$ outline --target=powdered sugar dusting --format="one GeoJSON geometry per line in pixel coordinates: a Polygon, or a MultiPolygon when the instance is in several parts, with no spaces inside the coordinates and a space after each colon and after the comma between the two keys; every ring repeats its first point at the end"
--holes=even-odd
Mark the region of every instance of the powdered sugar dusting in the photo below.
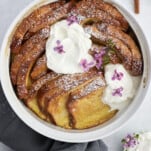
{"type": "Polygon", "coordinates": [[[44,38],[44,39],[48,37],[49,35],[49,33],[50,29],[48,28],[43,28],[40,33],[40,38],[44,38]]]}
{"type": "Polygon", "coordinates": [[[87,95],[92,92],[96,90],[101,87],[104,87],[105,86],[105,82],[103,78],[102,80],[102,77],[98,77],[98,78],[94,80],[90,83],[88,85],[87,84],[83,90],[82,88],[79,94],[78,92],[78,94],[73,96],[73,100],[74,98],[75,100],[87,95]]]}
{"type": "Polygon", "coordinates": [[[84,74],[73,74],[75,75],[71,74],[65,75],[60,78],[60,79],[55,82],[55,85],[60,88],[66,91],[70,90],[74,88],[88,80],[96,75],[97,74],[95,74],[91,72],[88,72],[84,74]]]}
{"type": "Polygon", "coordinates": [[[40,79],[38,80],[34,83],[33,84],[30,89],[29,91],[29,95],[31,96],[35,94],[41,87],[49,81],[53,80],[54,79],[60,75],[60,74],[53,73],[49,73],[47,74],[40,79]]]}

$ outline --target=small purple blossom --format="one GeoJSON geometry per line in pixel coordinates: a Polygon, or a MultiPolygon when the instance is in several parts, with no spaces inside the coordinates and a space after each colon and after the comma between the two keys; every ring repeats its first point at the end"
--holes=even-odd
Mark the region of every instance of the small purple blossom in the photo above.
{"type": "Polygon", "coordinates": [[[122,97],[122,95],[123,87],[121,87],[113,90],[115,91],[111,94],[114,96],[118,96],[117,95],[121,97],[122,97]]]}
{"type": "Polygon", "coordinates": [[[69,26],[73,24],[74,23],[78,23],[78,20],[76,16],[69,16],[67,19],[68,24],[69,26]]]}
{"type": "Polygon", "coordinates": [[[60,40],[57,40],[56,43],[56,47],[54,47],[54,51],[58,52],[60,54],[65,53],[64,48],[63,50],[63,45],[62,45],[60,40]]]}
{"type": "Polygon", "coordinates": [[[130,148],[134,148],[138,143],[139,145],[138,137],[139,139],[139,135],[138,134],[134,134],[132,135],[128,134],[122,141],[124,150],[126,150],[130,148]]]}
{"type": "Polygon", "coordinates": [[[100,69],[103,63],[103,56],[104,56],[106,52],[103,48],[98,54],[97,52],[94,56],[94,60],[96,61],[96,68],[99,69],[100,69]]]}
{"type": "Polygon", "coordinates": [[[114,71],[114,76],[113,74],[112,80],[119,80],[119,81],[123,78],[124,74],[121,72],[117,72],[116,68],[114,71]]]}
{"type": "Polygon", "coordinates": [[[95,66],[95,61],[88,62],[87,59],[83,59],[80,61],[80,65],[85,72],[89,71],[89,69],[95,66]]]}

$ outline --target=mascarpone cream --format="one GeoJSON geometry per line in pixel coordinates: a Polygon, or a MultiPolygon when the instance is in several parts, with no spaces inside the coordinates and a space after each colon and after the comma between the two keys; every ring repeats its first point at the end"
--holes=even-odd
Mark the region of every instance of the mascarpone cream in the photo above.
{"type": "Polygon", "coordinates": [[[57,73],[68,74],[80,73],[84,72],[84,71],[80,65],[80,61],[83,59],[87,61],[87,63],[93,61],[93,58],[88,52],[92,45],[92,41],[90,39],[90,35],[84,32],[84,30],[82,26],[75,22],[71,24],[69,24],[67,20],[63,20],[59,22],[58,22],[51,26],[50,36],[46,44],[46,50],[47,64],[48,68],[52,70],[57,73]]]}
{"type": "Polygon", "coordinates": [[[140,77],[134,77],[129,74],[123,66],[124,65],[118,64],[107,64],[105,68],[105,78],[107,85],[107,86],[103,95],[103,101],[104,103],[109,105],[112,109],[119,109],[119,110],[125,107],[134,96],[137,89],[138,84],[140,80],[140,77]]]}

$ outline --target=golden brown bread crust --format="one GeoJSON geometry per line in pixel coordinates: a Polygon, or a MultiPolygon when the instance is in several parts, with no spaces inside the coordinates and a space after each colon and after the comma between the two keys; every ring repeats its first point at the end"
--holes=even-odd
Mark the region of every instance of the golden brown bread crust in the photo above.
{"type": "MultiPolygon", "coordinates": [[[[20,99],[27,99],[28,93],[28,83],[30,72],[35,62],[39,56],[43,53],[45,49],[46,39],[41,40],[40,42],[38,41],[34,43],[33,44],[33,48],[30,52],[25,54],[22,62],[20,67],[19,68],[17,76],[17,87],[18,95],[20,99]],[[38,42],[40,43],[37,43],[38,42]]],[[[44,34],[48,35],[48,29],[47,32],[44,34]]]]}
{"type": "Polygon", "coordinates": [[[137,75],[141,75],[143,70],[142,67],[143,66],[141,54],[139,49],[133,39],[127,34],[120,30],[114,26],[109,25],[102,23],[103,24],[98,24],[98,28],[101,32],[105,32],[108,35],[110,35],[120,40],[130,49],[132,56],[132,67],[131,71],[132,75],[137,76],[137,75]]]}
{"type": "MultiPolygon", "coordinates": [[[[20,24],[16,30],[12,40],[11,49],[12,53],[13,53],[17,54],[20,50],[22,43],[23,40],[26,33],[29,32],[35,32],[45,27],[47,26],[42,26],[41,28],[41,25],[37,26],[36,26],[40,19],[41,23],[43,22],[42,19],[45,18],[46,18],[46,14],[50,13],[51,15],[52,11],[53,11],[58,8],[62,6],[66,2],[64,1],[65,0],[56,2],[43,6],[38,9],[37,9],[27,17],[23,19],[23,20],[20,24]],[[33,30],[36,28],[38,30],[33,30]]],[[[55,16],[52,16],[53,21],[52,23],[58,20],[55,20],[59,18],[53,18],[55,16]]],[[[65,12],[63,12],[62,15],[64,15],[63,13],[65,12]]]]}
{"type": "Polygon", "coordinates": [[[32,79],[35,80],[39,79],[40,77],[46,74],[48,69],[46,63],[46,57],[44,54],[43,56],[39,58],[36,62],[36,63],[33,68],[31,74],[30,74],[32,79]]]}
{"type": "Polygon", "coordinates": [[[53,72],[49,72],[51,73],[48,73],[44,76],[42,77],[38,80],[33,83],[32,84],[30,87],[30,89],[28,91],[28,99],[27,99],[24,101],[27,106],[35,113],[40,117],[45,120],[52,123],[53,121],[51,117],[52,116],[50,116],[41,110],[41,107],[40,109],[37,101],[38,100],[37,97],[37,93],[42,86],[51,81],[60,76],[61,75],[53,72]]]}
{"type": "Polygon", "coordinates": [[[127,21],[124,18],[119,12],[117,9],[116,9],[111,5],[107,3],[105,3],[101,0],[83,0],[76,4],[76,5],[74,9],[73,8],[70,14],[78,17],[79,22],[83,22],[86,18],[87,21],[87,18],[94,18],[96,21],[96,19],[106,23],[111,24],[120,28],[123,30],[127,30],[129,26],[127,21]]]}
{"type": "Polygon", "coordinates": [[[126,31],[128,29],[129,25],[127,21],[121,13],[112,5],[101,0],[91,0],[93,1],[89,0],[87,1],[90,1],[91,4],[95,2],[96,2],[96,4],[97,8],[98,8],[108,13],[114,18],[119,21],[123,30],[126,31]]]}
{"type": "Polygon", "coordinates": [[[35,23],[32,27],[31,26],[30,32],[35,32],[47,26],[49,26],[62,19],[66,18],[67,16],[70,5],[70,3],[66,3],[65,5],[59,5],[59,6],[54,12],[53,10],[41,18],[36,22],[35,23]]]}
{"type": "Polygon", "coordinates": [[[131,70],[132,68],[132,56],[131,52],[127,46],[120,40],[110,35],[109,35],[103,31],[98,30],[96,27],[97,26],[86,26],[85,29],[86,32],[90,34],[91,34],[92,38],[94,38],[97,42],[105,44],[109,47],[111,46],[108,43],[110,42],[115,45],[114,46],[116,51],[116,53],[121,60],[124,66],[127,70],[131,70]]]}
{"type": "Polygon", "coordinates": [[[31,98],[35,97],[36,96],[38,91],[42,88],[42,86],[51,81],[59,77],[61,74],[59,74],[52,72],[51,72],[47,73],[47,74],[43,76],[39,79],[34,82],[33,82],[28,91],[28,97],[31,98]]]}
{"type": "MultiPolygon", "coordinates": [[[[26,55],[28,55],[36,46],[42,44],[43,46],[43,42],[49,35],[49,28],[45,28],[41,30],[36,34],[34,35],[21,46],[21,50],[19,54],[15,56],[11,64],[11,69],[10,73],[11,75],[11,79],[14,85],[16,85],[17,79],[18,69],[19,71],[20,66],[26,55]]],[[[45,48],[45,46],[42,47],[45,48]]]]}

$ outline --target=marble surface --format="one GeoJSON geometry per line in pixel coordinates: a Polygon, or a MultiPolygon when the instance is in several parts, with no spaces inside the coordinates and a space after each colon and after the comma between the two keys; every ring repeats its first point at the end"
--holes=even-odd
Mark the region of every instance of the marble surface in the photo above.
{"type": "MultiPolygon", "coordinates": [[[[122,128],[112,135],[106,138],[104,138],[105,143],[109,146],[109,151],[122,151],[121,143],[120,142],[122,138],[123,137],[128,133],[140,131],[151,131],[151,109],[150,111],[151,105],[151,98],[149,94],[145,99],[144,103],[141,107],[135,114],[122,128]]],[[[32,1],[33,0],[23,0],[25,1],[17,0],[7,0],[1,0],[0,3],[0,15],[1,13],[0,22],[0,45],[1,47],[2,40],[10,24],[18,13],[32,1]]],[[[118,0],[121,4],[122,5],[130,11],[134,17],[138,20],[139,24],[143,27],[144,32],[149,42],[150,41],[151,42],[151,16],[150,18],[151,10],[151,0],[142,0],[141,3],[141,13],[138,15],[134,14],[133,9],[133,4],[132,0],[128,0],[124,1],[122,0],[118,0]]],[[[0,151],[10,151],[10,149],[0,143],[0,151]]],[[[151,43],[148,44],[150,44],[150,49],[151,47],[151,43]]]]}

